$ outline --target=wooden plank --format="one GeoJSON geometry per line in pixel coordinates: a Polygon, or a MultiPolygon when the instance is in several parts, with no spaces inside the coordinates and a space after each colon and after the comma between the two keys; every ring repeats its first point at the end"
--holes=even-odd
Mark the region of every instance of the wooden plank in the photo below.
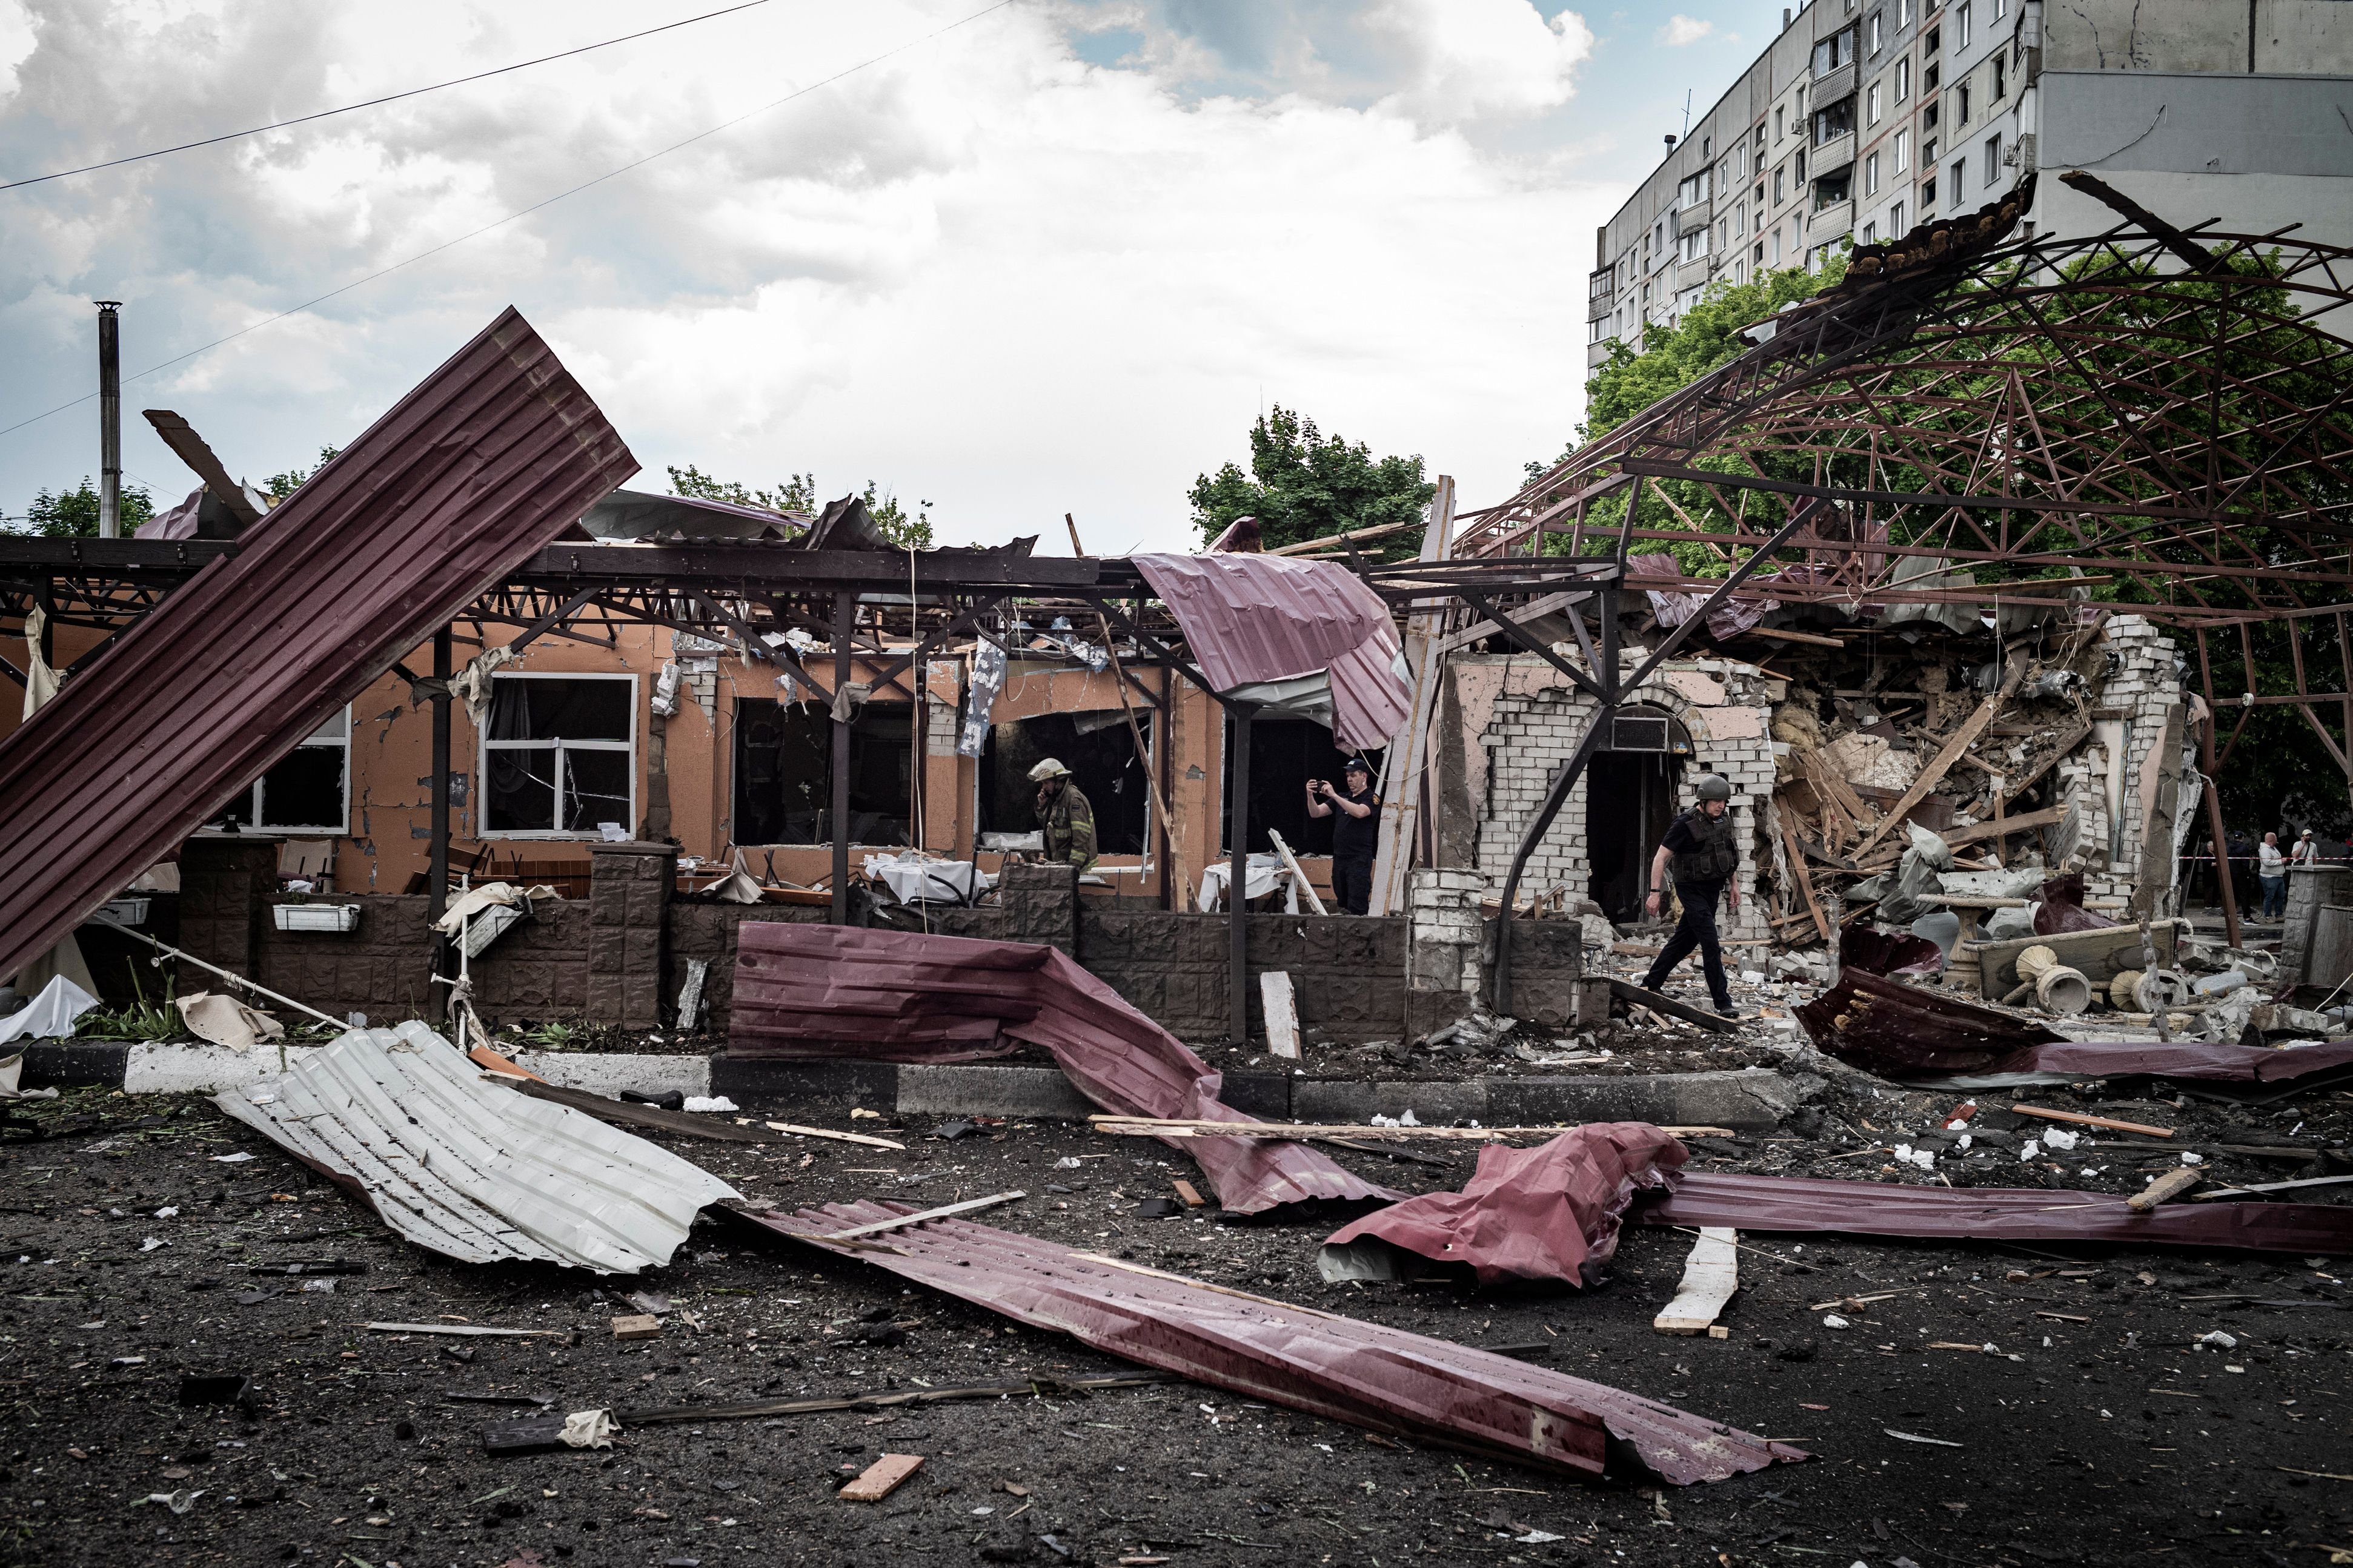
{"type": "Polygon", "coordinates": [[[1669,1334],[1696,1335],[1708,1330],[1737,1289],[1736,1231],[1728,1227],[1703,1227],[1690,1254],[1675,1297],[1653,1320],[1654,1331],[1669,1334]]]}
{"type": "Polygon", "coordinates": [[[2196,1167],[2181,1166],[2163,1173],[2150,1182],[2144,1191],[2126,1199],[2128,1208],[2145,1213],[2179,1195],[2202,1179],[2204,1173],[2196,1167]]]}
{"type": "Polygon", "coordinates": [[[1883,818],[1879,827],[1856,847],[1854,853],[1858,858],[1880,839],[1943,779],[1956,761],[1968,750],[2015,690],[2025,671],[2026,660],[2014,658],[2001,688],[1984,701],[1955,732],[1934,760],[1921,771],[1897,805],[1883,818]]]}
{"type": "Polygon", "coordinates": [[[1269,836],[1286,868],[1291,872],[1296,887],[1306,896],[1314,914],[1324,916],[1329,912],[1292,849],[1277,830],[1269,827],[1269,836]]]}
{"type": "MultiPolygon", "coordinates": [[[[1979,952],[1987,994],[2000,995],[2016,985],[2022,977],[2016,971],[2017,957],[2031,946],[2050,946],[2061,963],[2077,970],[2096,984],[2109,981],[2123,970],[2142,968],[2137,928],[2130,924],[2092,930],[1984,942],[1979,952]]],[[[2152,921],[2151,932],[2162,968],[2174,968],[2181,922],[2176,920],[2152,921]]]]}
{"type": "Polygon", "coordinates": [[[2226,1188],[2195,1194],[2190,1201],[2200,1202],[2299,1189],[2341,1184],[2353,1182],[2353,1175],[2334,1175],[2226,1188]]]}
{"type": "Polygon", "coordinates": [[[841,1241],[889,1231],[1022,1199],[1027,1195],[1025,1190],[1014,1190],[916,1212],[812,1238],[820,1240],[841,1241]]]}
{"type": "MultiPolygon", "coordinates": [[[[1957,847],[1968,844],[2054,825],[2063,819],[2066,808],[2063,806],[2010,816],[1997,822],[1988,822],[1944,830],[1939,835],[1949,847],[1957,847]]],[[[2005,792],[2005,798],[2014,797],[2016,791],[2005,792]]]]}
{"type": "Polygon", "coordinates": [[[1298,1060],[1301,1055],[1300,1033],[1293,986],[1288,972],[1272,971],[1261,973],[1260,980],[1269,1054],[1282,1059],[1298,1060]]]}
{"type": "Polygon", "coordinates": [[[610,1320],[611,1336],[616,1341],[647,1340],[659,1337],[661,1331],[659,1318],[649,1313],[617,1316],[610,1320]]]}
{"type": "Polygon", "coordinates": [[[2014,1113],[2052,1121],[2113,1131],[2128,1131],[2154,1137],[2171,1139],[2176,1135],[2174,1130],[2091,1115],[2014,1103],[2009,1109],[2014,1113]]]}
{"type": "Polygon", "coordinates": [[[1651,1007],[1654,1010],[1721,1033],[1737,1033],[1740,1026],[1737,1021],[1679,1001],[1612,976],[1609,983],[1614,994],[1624,1000],[1651,1007]]]}
{"type": "Polygon", "coordinates": [[[1817,898],[1803,850],[1798,839],[1786,808],[1777,816],[1788,862],[1819,937],[1827,943],[1830,937],[1830,928],[1817,898]]]}
{"type": "Polygon", "coordinates": [[[1180,1178],[1173,1179],[1172,1185],[1178,1198],[1189,1208],[1197,1209],[1205,1206],[1205,1200],[1189,1181],[1180,1178]]]}
{"type": "MultiPolygon", "coordinates": [[[[1407,623],[1402,650],[1411,682],[1407,726],[1386,750],[1379,795],[1384,805],[1377,826],[1375,862],[1367,911],[1373,917],[1402,912],[1406,900],[1407,874],[1413,863],[1424,809],[1423,784],[1430,753],[1431,724],[1445,670],[1440,649],[1447,616],[1447,598],[1416,599],[1407,623]]],[[[1451,557],[1455,502],[1455,480],[1442,474],[1437,479],[1418,559],[1429,563],[1451,557]]]]}
{"type": "Polygon", "coordinates": [[[773,1131],[789,1135],[847,1142],[894,1151],[904,1151],[904,1143],[875,1136],[818,1128],[779,1121],[765,1121],[764,1125],[773,1131]]]}
{"type": "Polygon", "coordinates": [[[764,1128],[742,1126],[711,1115],[666,1110],[533,1080],[512,1080],[500,1072],[491,1076],[523,1095],[564,1105],[612,1123],[657,1130],[709,1140],[757,1144],[776,1144],[780,1139],[764,1128]]]}
{"type": "Polygon", "coordinates": [[[1320,551],[1338,549],[1347,542],[1360,542],[1392,536],[1421,525],[1419,519],[1380,525],[1293,542],[1266,550],[1262,553],[1279,556],[1294,556],[1320,551]]]}
{"type": "MultiPolygon", "coordinates": [[[[1292,1123],[1220,1121],[1207,1119],[1160,1119],[1098,1113],[1088,1118],[1094,1131],[1109,1134],[1177,1138],[1208,1136],[1230,1136],[1294,1140],[1335,1141],[1338,1137],[1375,1140],[1433,1139],[1461,1141],[1490,1141],[1505,1138],[1551,1138],[1574,1130],[1576,1125],[1479,1128],[1292,1123]]],[[[1732,1130],[1713,1126],[1669,1125],[1661,1130],[1679,1137],[1736,1136],[1732,1130]]]]}
{"type": "Polygon", "coordinates": [[[835,1494],[839,1500],[854,1502],[880,1502],[923,1467],[924,1457],[886,1453],[835,1494]]]}

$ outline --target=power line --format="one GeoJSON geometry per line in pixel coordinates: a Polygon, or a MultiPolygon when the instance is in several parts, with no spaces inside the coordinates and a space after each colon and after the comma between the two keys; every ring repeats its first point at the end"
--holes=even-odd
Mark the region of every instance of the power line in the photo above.
{"type": "MultiPolygon", "coordinates": [[[[995,0],[994,4],[789,93],[503,216],[187,352],[122,377],[124,386],[197,356],[496,229],[834,83],[1013,5],[1016,0],[995,0]]],[[[0,437],[93,400],[95,391],[1,428],[0,437]]]]}
{"type": "Polygon", "coordinates": [[[457,79],[290,119],[75,168],[0,184],[1,192],[175,153],[313,121],[485,79],[631,41],[765,5],[769,0],[744,0],[740,4],[631,34],[457,79]]]}

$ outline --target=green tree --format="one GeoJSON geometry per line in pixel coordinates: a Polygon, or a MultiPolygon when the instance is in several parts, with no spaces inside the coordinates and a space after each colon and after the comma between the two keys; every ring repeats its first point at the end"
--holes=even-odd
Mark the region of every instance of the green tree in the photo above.
{"type": "MultiPolygon", "coordinates": [[[[739,481],[717,479],[691,464],[683,468],[668,466],[672,494],[785,513],[807,514],[818,510],[815,473],[794,473],[774,489],[750,489],[739,481]]],[[[860,496],[883,537],[897,548],[930,549],[934,540],[928,511],[930,501],[920,501],[918,511],[911,518],[893,494],[881,491],[877,482],[869,479],[860,496]]]]}
{"type": "MultiPolygon", "coordinates": [[[[1342,531],[1419,520],[1436,489],[1425,477],[1421,456],[1373,458],[1367,445],[1322,434],[1314,421],[1278,405],[1250,428],[1250,472],[1229,461],[1214,475],[1200,475],[1189,493],[1194,522],[1205,542],[1213,540],[1240,516],[1255,517],[1268,548],[1330,536],[1342,531]]],[[[1409,534],[1362,549],[1367,557],[1410,555],[1419,545],[1409,534]]]]}
{"type": "Polygon", "coordinates": [[[282,500],[315,474],[340,453],[341,448],[334,446],[322,446],[319,451],[317,463],[307,470],[296,468],[270,476],[259,488],[274,500],[282,500]]]}
{"type": "MultiPolygon", "coordinates": [[[[99,530],[100,495],[92,481],[86,476],[76,489],[56,494],[45,487],[35,494],[19,528],[12,519],[8,525],[9,531],[54,537],[97,537],[99,530]]],[[[155,514],[150,491],[137,485],[125,485],[121,491],[119,510],[121,533],[127,537],[155,514]]]]}

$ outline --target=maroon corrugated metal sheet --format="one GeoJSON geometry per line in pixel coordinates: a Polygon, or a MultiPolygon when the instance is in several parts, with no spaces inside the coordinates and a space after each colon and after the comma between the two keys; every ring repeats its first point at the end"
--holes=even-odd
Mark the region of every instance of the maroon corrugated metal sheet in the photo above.
{"type": "Polygon", "coordinates": [[[1335,563],[1250,553],[1206,555],[1139,554],[1131,559],[1175,617],[1199,668],[1219,690],[1330,670],[1336,739],[1345,750],[1384,747],[1403,724],[1409,710],[1409,689],[1394,667],[1400,647],[1388,606],[1353,574],[1335,563]]]}
{"type": "Polygon", "coordinates": [[[1461,1191],[1422,1194],[1352,1223],[1326,1239],[1334,1247],[1370,1236],[1439,1262],[1469,1264],[1483,1282],[1516,1278],[1560,1279],[1577,1286],[1591,1282],[1614,1254],[1622,1216],[1638,1190],[1663,1186],[1690,1156],[1677,1139],[1647,1122],[1582,1125],[1538,1147],[1523,1149],[1491,1143],[1480,1149],[1477,1171],[1461,1191]]]}
{"type": "MultiPolygon", "coordinates": [[[[1676,1485],[1716,1480],[1809,1457],[1801,1451],[1619,1390],[1486,1352],[1294,1305],[1218,1289],[1180,1277],[1124,1268],[1051,1242],[966,1222],[938,1221],[880,1236],[892,1251],[831,1249],[1044,1330],[1063,1332],[1096,1349],[1240,1394],[1377,1430],[1583,1475],[1601,1474],[1608,1435],[1624,1440],[1659,1475],[1676,1485]]],[[[803,1240],[909,1212],[904,1206],[860,1203],[747,1216],[782,1234],[803,1240]]]]}
{"type": "Polygon", "coordinates": [[[2191,1041],[2070,1041],[2039,1024],[1850,967],[1841,972],[1840,984],[1796,1011],[1818,1049],[1854,1067],[1888,1078],[1910,1079],[2042,1072],[2088,1078],[2146,1076],[2242,1084],[2285,1083],[2322,1074],[2338,1076],[2353,1065],[2353,1043],[2277,1049],[2191,1041]]]}
{"type": "Polygon", "coordinates": [[[239,540],[238,552],[206,567],[131,629],[0,745],[0,976],[44,951],[158,859],[481,591],[502,578],[638,466],[619,437],[531,327],[511,308],[239,540]]]}
{"type": "MultiPolygon", "coordinates": [[[[1114,1114],[1250,1121],[1219,1100],[1222,1078],[1179,1041],[1057,950],[1044,946],[816,924],[765,921],[739,925],[729,1050],[731,1055],[943,1061],[1000,1054],[1011,1048],[1000,1036],[1050,1049],[1065,1075],[1088,1098],[1114,1114]]],[[[1395,1201],[1400,1194],[1362,1181],[1322,1154],[1295,1142],[1221,1137],[1165,1142],[1195,1158],[1227,1209],[1246,1214],[1314,1199],[1395,1201]]]]}
{"type": "Polygon", "coordinates": [[[2137,1245],[2230,1247],[2289,1253],[2341,1254],[2353,1250],[2353,1207],[2263,1202],[2174,1203],[2138,1214],[2116,1195],[2064,1190],[1950,1188],[1881,1183],[1684,1172],[1664,1199],[1638,1198],[1633,1212],[1640,1223],[1684,1226],[1730,1226],[1759,1232],[1830,1232],[1867,1236],[2021,1242],[2114,1242],[2137,1245]]]}

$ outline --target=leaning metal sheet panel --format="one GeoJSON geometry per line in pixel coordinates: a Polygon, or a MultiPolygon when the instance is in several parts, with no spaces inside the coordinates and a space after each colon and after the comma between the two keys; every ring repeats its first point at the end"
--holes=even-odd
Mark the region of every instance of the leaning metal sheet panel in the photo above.
{"type": "Polygon", "coordinates": [[[1673,1484],[1712,1481],[1809,1457],[1802,1451],[1615,1389],[1494,1353],[1125,1264],[995,1227],[948,1220],[882,1233],[857,1250],[828,1247],[822,1236],[909,1212],[902,1205],[862,1203],[744,1215],[772,1230],[871,1264],[1039,1328],[1063,1332],[1099,1350],[1255,1398],[1366,1427],[1575,1474],[1600,1475],[1609,1436],[1627,1442],[1651,1468],[1673,1484]]]}
{"type": "Polygon", "coordinates": [[[391,1229],[420,1246],[466,1261],[547,1260],[612,1274],[666,1263],[704,1205],[738,1194],[718,1178],[645,1141],[575,1110],[484,1083],[479,1068],[425,1025],[408,1021],[395,1030],[353,1030],[275,1079],[218,1095],[214,1103],[327,1174],[364,1195],[391,1229]]]}
{"type": "Polygon", "coordinates": [[[41,952],[164,855],[488,586],[498,584],[638,466],[618,436],[530,325],[511,308],[214,561],[111,644],[0,745],[0,976],[41,952]]]}
{"type": "Polygon", "coordinates": [[[1631,1216],[1638,1223],[1684,1227],[1730,1226],[1755,1231],[2027,1242],[2114,1242],[2175,1247],[2211,1247],[2326,1255],[2353,1253],[2353,1208],[2309,1203],[2168,1203],[2145,1213],[2131,1210],[2123,1196],[2068,1190],[1928,1187],[1883,1183],[1684,1172],[1663,1200],[1638,1196],[1631,1216]]]}
{"type": "Polygon", "coordinates": [[[1332,682],[1337,740],[1350,750],[1386,746],[1407,719],[1409,690],[1396,663],[1401,650],[1388,608],[1356,574],[1334,563],[1250,553],[1207,555],[1137,555],[1131,559],[1176,618],[1202,672],[1221,690],[1329,669],[1332,682]]]}
{"type": "MultiPolygon", "coordinates": [[[[955,1060],[1005,1052],[1004,1038],[1029,1041],[1048,1048],[1074,1086],[1106,1110],[1125,1115],[1249,1121],[1221,1102],[1222,1075],[1068,956],[1041,945],[779,921],[747,921],[739,926],[730,1040],[730,1054],[753,1057],[816,1057],[902,1060],[955,1060]]],[[[1199,1163],[1227,1210],[1247,1214],[1310,1200],[1393,1201],[1400,1194],[1363,1181],[1324,1155],[1294,1142],[1221,1137],[1168,1142],[1199,1163]]]]}

